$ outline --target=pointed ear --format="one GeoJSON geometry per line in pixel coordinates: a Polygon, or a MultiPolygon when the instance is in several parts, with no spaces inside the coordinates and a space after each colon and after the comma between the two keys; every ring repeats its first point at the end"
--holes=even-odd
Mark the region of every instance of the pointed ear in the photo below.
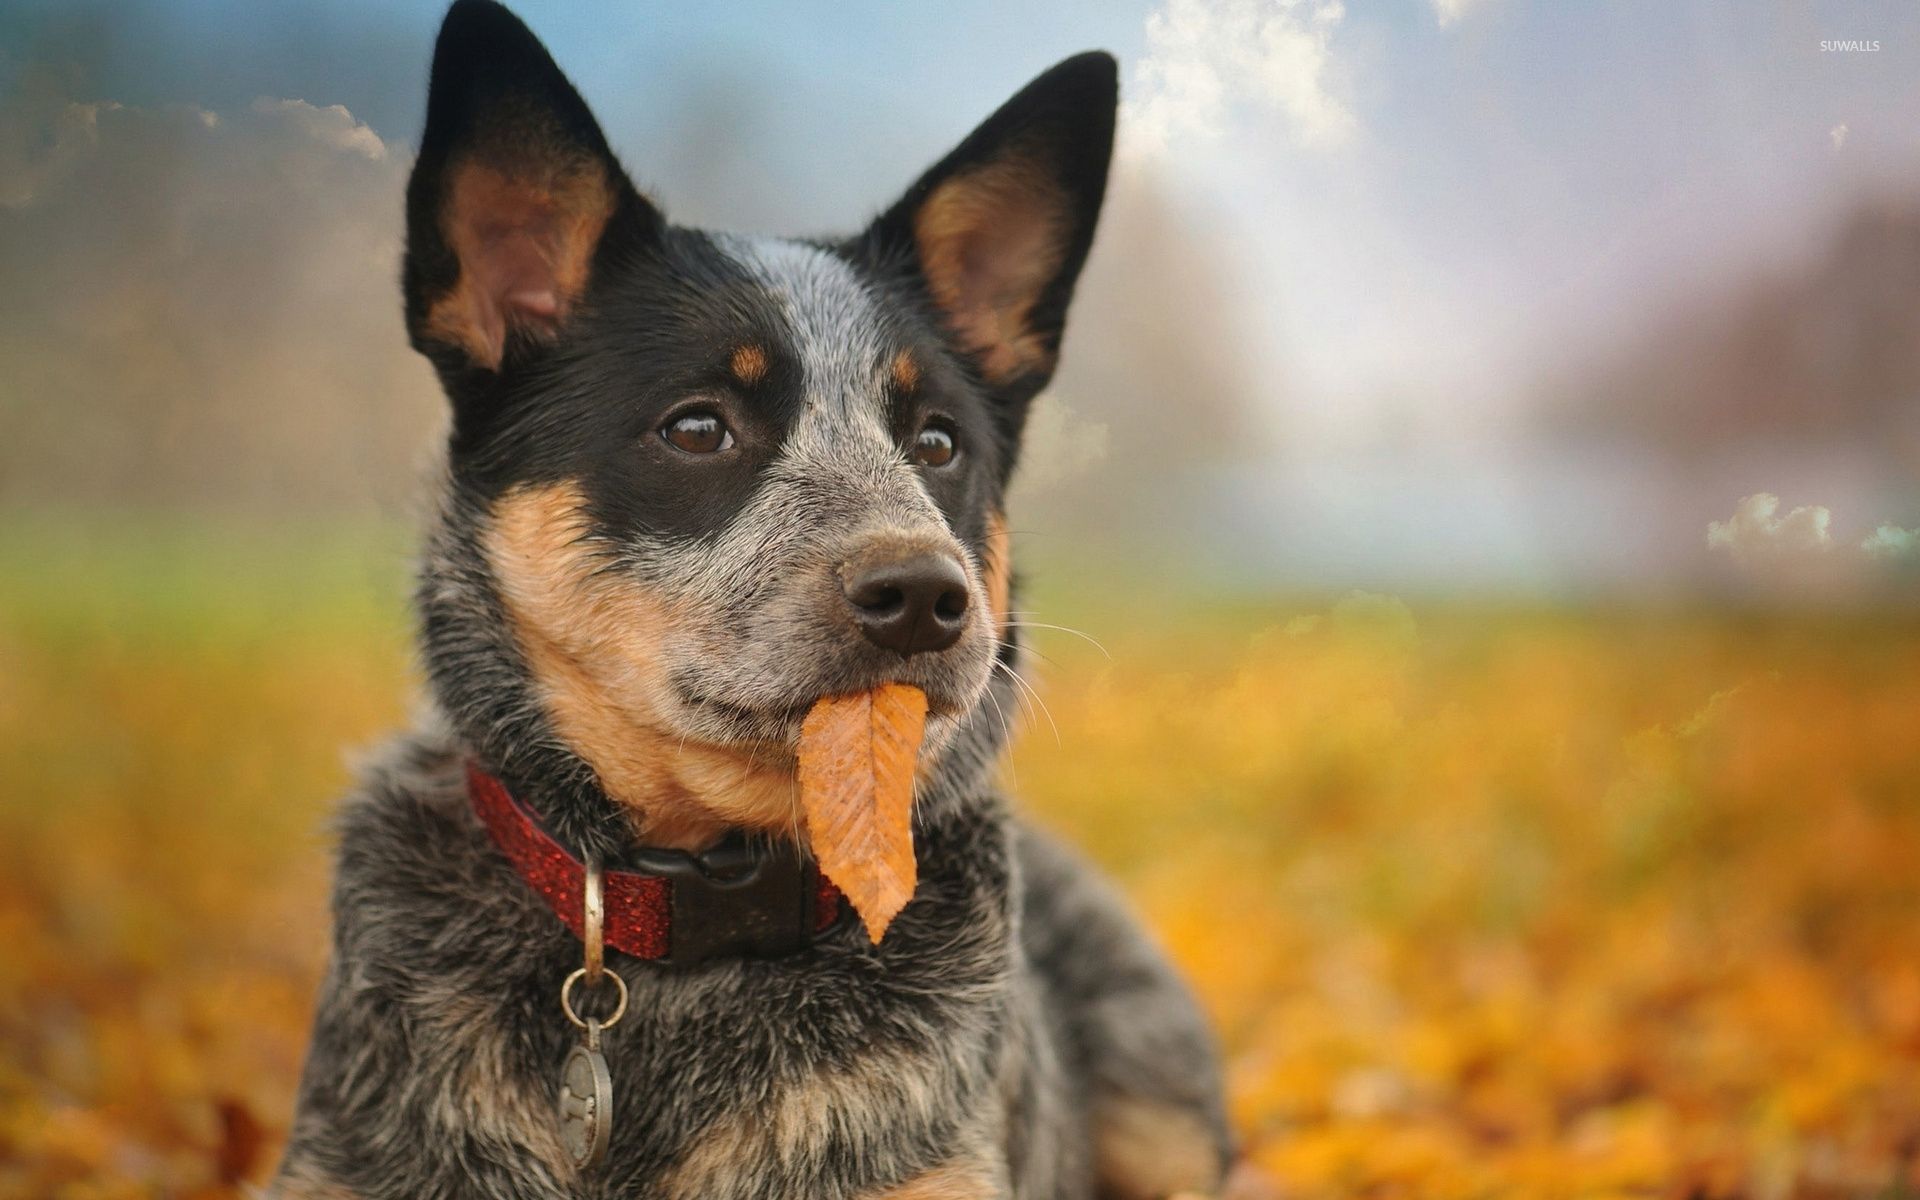
{"type": "Polygon", "coordinates": [[[589,110],[538,40],[513,14],[491,0],[456,0],[444,20],[434,52],[425,129],[407,195],[407,246],[403,280],[408,328],[414,345],[445,370],[476,367],[497,371],[511,351],[556,338],[588,285],[595,259],[606,244],[656,236],[662,218],[628,181],[589,110]]]}
{"type": "Polygon", "coordinates": [[[1014,400],[1029,400],[1052,376],[1072,289],[1089,250],[1104,194],[1112,148],[1118,91],[1116,61],[1104,52],[1088,52],[1062,62],[1027,85],[925,175],[865,235],[866,250],[883,263],[907,260],[955,342],[973,356],[985,381],[1014,400]]]}

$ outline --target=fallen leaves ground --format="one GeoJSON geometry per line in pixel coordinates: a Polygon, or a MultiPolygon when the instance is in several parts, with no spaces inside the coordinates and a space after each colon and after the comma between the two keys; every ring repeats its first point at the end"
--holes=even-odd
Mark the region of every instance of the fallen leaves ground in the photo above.
{"type": "MultiPolygon", "coordinates": [[[[1295,1197],[1912,1197],[1920,1186],[1920,619],[1457,609],[1367,598],[1100,610],[1063,597],[1037,607],[1099,634],[1113,658],[1054,634],[1034,668],[1050,715],[1032,715],[1010,776],[1029,808],[1116,871],[1194,980],[1230,1051],[1233,1115],[1250,1151],[1295,1197]]],[[[402,721],[410,688],[399,547],[324,534],[232,550],[219,535],[130,537],[80,552],[69,537],[14,533],[0,545],[0,1195],[229,1197],[270,1171],[285,1127],[325,935],[326,809],[347,776],[340,754],[402,721]]]]}

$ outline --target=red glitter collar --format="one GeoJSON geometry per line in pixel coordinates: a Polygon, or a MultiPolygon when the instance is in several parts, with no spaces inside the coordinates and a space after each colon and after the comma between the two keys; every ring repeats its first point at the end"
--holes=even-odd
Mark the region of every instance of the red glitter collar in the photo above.
{"type": "MultiPolygon", "coordinates": [[[[641,847],[629,855],[642,870],[606,868],[603,880],[605,944],[637,958],[686,965],[722,956],[776,956],[801,949],[838,923],[844,908],[840,891],[809,861],[794,855],[756,854],[743,844],[698,855],[641,847]]],[[[469,762],[467,780],[470,803],[494,843],[515,870],[577,938],[582,936],[585,869],[496,778],[469,762]]]]}

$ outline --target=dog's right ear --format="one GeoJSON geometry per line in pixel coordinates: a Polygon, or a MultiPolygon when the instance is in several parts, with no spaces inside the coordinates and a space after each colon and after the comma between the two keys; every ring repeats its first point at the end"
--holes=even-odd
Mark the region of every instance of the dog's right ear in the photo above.
{"type": "Polygon", "coordinates": [[[434,51],[425,130],[407,193],[407,247],[402,281],[410,339],[446,374],[500,370],[503,363],[559,336],[608,250],[658,236],[663,218],[629,181],[584,102],[537,39],[517,17],[492,0],[456,0],[444,20],[434,51]]]}
{"type": "Polygon", "coordinates": [[[950,337],[972,358],[983,379],[1003,403],[1013,432],[1017,435],[1028,403],[1053,374],[1073,287],[1091,246],[1109,172],[1118,97],[1117,63],[1109,54],[1095,51],[1068,58],[1036,78],[980,125],[873,223],[857,245],[885,270],[899,263],[921,285],[950,337]]]}

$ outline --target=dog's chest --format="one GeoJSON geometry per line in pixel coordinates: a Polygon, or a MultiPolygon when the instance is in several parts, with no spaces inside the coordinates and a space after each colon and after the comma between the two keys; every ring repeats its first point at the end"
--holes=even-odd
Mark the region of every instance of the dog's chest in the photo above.
{"type": "Polygon", "coordinates": [[[701,995],[693,979],[656,979],[636,978],[629,1014],[599,1038],[606,1069],[605,1094],[581,1086],[574,1054],[582,1039],[557,1011],[535,1031],[496,1021],[485,1035],[490,1048],[467,1047],[467,1070],[448,1079],[454,1093],[464,1092],[474,1133],[517,1147],[534,1173],[547,1175],[567,1189],[592,1194],[717,1198],[755,1194],[767,1178],[788,1178],[797,1189],[828,1178],[856,1186],[864,1174],[883,1180],[948,1157],[970,1132],[995,1088],[996,1037],[985,1009],[958,1023],[950,1011],[918,1017],[906,1011],[876,1022],[857,1005],[835,1004],[828,985],[810,997],[790,992],[778,1007],[736,977],[701,995]],[[567,1131],[587,1099],[601,1105],[608,1143],[603,1162],[579,1171],[567,1131]],[[489,1064],[510,1063],[510,1071],[494,1074],[489,1064]]]}
{"type": "Polygon", "coordinates": [[[582,963],[582,945],[517,877],[453,797],[403,804],[396,796],[355,811],[347,829],[338,885],[341,939],[328,1025],[339,1032],[323,1051],[315,1076],[343,1094],[377,1078],[379,1120],[392,1128],[431,1130],[430,1141],[486,1158],[529,1182],[522,1194],[738,1197],[784,1194],[857,1194],[930,1168],[951,1155],[997,1107],[1011,993],[1023,986],[1010,969],[1009,883],[1002,831],[990,814],[929,831],[922,841],[921,890],[878,948],[854,925],[787,959],[718,962],[687,970],[616,956],[608,959],[630,988],[628,1013],[601,1036],[611,1093],[608,1155],[592,1171],[575,1172],[563,1135],[561,1073],[582,1035],[561,1010],[561,984],[582,963]]]}

